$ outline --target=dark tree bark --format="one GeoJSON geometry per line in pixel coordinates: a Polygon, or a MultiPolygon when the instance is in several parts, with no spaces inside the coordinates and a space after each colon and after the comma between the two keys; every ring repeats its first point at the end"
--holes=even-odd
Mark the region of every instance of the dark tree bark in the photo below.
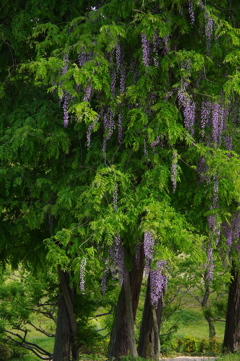
{"type": "MultiPolygon", "coordinates": [[[[117,305],[116,305],[114,321],[111,333],[107,356],[109,360],[114,359],[118,361],[119,357],[128,355],[129,348],[128,345],[128,334],[127,330],[126,313],[125,300],[124,289],[122,285],[122,287],[119,296],[117,305]]],[[[139,263],[129,272],[129,276],[131,288],[132,298],[132,305],[133,317],[135,321],[135,318],[138,304],[142,281],[144,266],[144,261],[143,248],[141,246],[139,263]]],[[[133,260],[134,265],[135,260],[133,260]]]]}
{"type": "Polygon", "coordinates": [[[223,346],[224,351],[236,352],[236,351],[240,350],[240,276],[239,271],[233,262],[231,273],[231,277],[232,276],[229,289],[228,300],[225,331],[223,346]]]}
{"type": "Polygon", "coordinates": [[[70,361],[70,359],[74,361],[78,360],[79,352],[79,348],[77,344],[77,326],[76,317],[74,311],[74,290],[69,287],[69,275],[58,267],[58,275],[60,286],[59,304],[57,326],[55,339],[53,361],[70,361]]]}
{"type": "Polygon", "coordinates": [[[58,308],[58,312],[56,332],[55,341],[54,346],[53,361],[68,361],[70,360],[71,348],[71,340],[70,342],[71,334],[71,327],[68,313],[64,298],[62,294],[59,295],[58,308]]]}
{"type": "Polygon", "coordinates": [[[138,352],[139,356],[146,358],[153,358],[151,357],[157,358],[160,351],[160,347],[159,334],[163,306],[161,297],[159,300],[157,309],[153,308],[151,304],[150,297],[150,277],[148,277],[148,281],[143,312],[142,321],[140,331],[138,346],[138,352]]]}
{"type": "Polygon", "coordinates": [[[124,291],[125,301],[127,330],[128,345],[131,357],[137,357],[137,352],[135,335],[134,330],[134,318],[132,304],[132,294],[129,276],[129,275],[126,271],[124,282],[124,291]]]}

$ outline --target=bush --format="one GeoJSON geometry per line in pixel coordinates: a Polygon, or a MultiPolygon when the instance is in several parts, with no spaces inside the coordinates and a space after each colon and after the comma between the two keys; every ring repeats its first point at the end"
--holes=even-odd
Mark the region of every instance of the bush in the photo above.
{"type": "Polygon", "coordinates": [[[192,337],[186,337],[184,340],[182,347],[183,348],[183,352],[189,353],[193,353],[197,351],[198,344],[199,342],[196,338],[192,337]]]}
{"type": "MultiPolygon", "coordinates": [[[[168,348],[168,353],[172,351],[174,351],[178,353],[183,353],[190,354],[197,353],[204,354],[202,353],[215,354],[219,354],[221,353],[222,343],[219,339],[215,337],[211,339],[206,338],[200,339],[194,337],[188,336],[187,336],[183,338],[180,337],[173,342],[173,339],[172,342],[167,344],[168,348]],[[170,351],[170,346],[172,346],[171,350],[170,351]]],[[[166,348],[165,343],[161,349],[161,352],[164,353],[166,348]]]]}
{"type": "Polygon", "coordinates": [[[7,361],[9,359],[10,355],[10,353],[8,345],[1,343],[0,346],[0,361],[7,361]]]}

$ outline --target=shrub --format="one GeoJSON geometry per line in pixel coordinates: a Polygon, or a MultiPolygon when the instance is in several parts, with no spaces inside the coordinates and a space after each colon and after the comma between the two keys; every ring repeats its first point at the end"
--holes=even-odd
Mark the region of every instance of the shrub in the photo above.
{"type": "Polygon", "coordinates": [[[10,355],[10,353],[8,345],[1,343],[0,346],[0,361],[7,361],[9,359],[10,355]]]}
{"type": "Polygon", "coordinates": [[[182,346],[183,348],[183,352],[190,353],[196,352],[197,351],[197,347],[198,341],[196,338],[192,337],[189,337],[189,336],[185,338],[182,346]]]}

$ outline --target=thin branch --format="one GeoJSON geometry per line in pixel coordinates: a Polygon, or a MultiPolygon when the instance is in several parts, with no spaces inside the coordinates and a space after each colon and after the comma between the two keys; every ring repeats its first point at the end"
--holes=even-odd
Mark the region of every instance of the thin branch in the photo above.
{"type": "Polygon", "coordinates": [[[36,326],[32,323],[29,321],[26,323],[30,325],[37,331],[40,332],[48,337],[55,337],[55,334],[51,334],[46,331],[43,330],[43,329],[36,326]]]}
{"type": "Polygon", "coordinates": [[[22,330],[24,333],[24,337],[18,334],[11,331],[5,330],[5,332],[11,334],[6,336],[10,339],[13,343],[18,345],[34,353],[35,355],[43,360],[49,360],[52,358],[52,354],[34,343],[28,342],[25,339],[27,331],[22,330]],[[18,341],[10,336],[11,335],[18,337],[21,341],[18,341]],[[45,357],[43,356],[47,356],[47,358],[45,357]]]}

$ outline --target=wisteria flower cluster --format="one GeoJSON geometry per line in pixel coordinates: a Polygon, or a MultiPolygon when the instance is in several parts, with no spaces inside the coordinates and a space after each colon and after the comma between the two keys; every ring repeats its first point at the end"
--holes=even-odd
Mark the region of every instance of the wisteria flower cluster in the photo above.
{"type": "Polygon", "coordinates": [[[122,284],[123,282],[125,272],[124,261],[124,250],[122,245],[120,236],[116,234],[114,238],[114,242],[110,250],[110,257],[113,269],[118,271],[118,273],[119,283],[122,284]]]}
{"type": "Polygon", "coordinates": [[[213,256],[213,251],[212,246],[213,245],[209,244],[207,252],[207,261],[206,265],[207,273],[207,278],[210,280],[214,279],[213,278],[214,265],[213,256]]]}
{"type": "Polygon", "coordinates": [[[192,0],[189,0],[189,13],[191,25],[193,26],[195,21],[195,16],[193,8],[193,4],[192,0]]]}
{"type": "Polygon", "coordinates": [[[113,133],[115,124],[114,117],[114,113],[112,109],[110,107],[106,113],[105,113],[103,121],[104,126],[105,136],[103,142],[102,151],[105,152],[106,152],[106,146],[107,142],[111,137],[113,133]]]}
{"type": "Polygon", "coordinates": [[[177,191],[176,190],[177,182],[177,161],[178,163],[177,151],[175,150],[174,149],[172,157],[172,161],[171,178],[173,186],[173,192],[177,191]]]}
{"type": "Polygon", "coordinates": [[[87,259],[85,258],[83,258],[80,264],[80,289],[81,293],[83,293],[84,295],[85,289],[85,277],[86,267],[86,263],[87,259]]]}
{"type": "Polygon", "coordinates": [[[184,125],[191,135],[194,135],[194,127],[196,115],[196,104],[193,100],[191,96],[187,93],[186,89],[187,83],[184,83],[182,89],[178,89],[178,97],[179,105],[184,108],[183,109],[184,121],[184,125]]]}
{"type": "Polygon", "coordinates": [[[229,251],[231,247],[233,243],[234,244],[239,248],[240,244],[240,213],[239,211],[234,214],[233,215],[228,221],[223,224],[223,232],[225,236],[226,240],[226,244],[229,251]]]}
{"type": "Polygon", "coordinates": [[[151,304],[156,308],[157,308],[159,300],[163,295],[164,290],[167,286],[167,277],[165,274],[166,266],[166,262],[164,261],[158,261],[156,268],[156,269],[151,271],[150,274],[150,296],[151,304]]]}
{"type": "Polygon", "coordinates": [[[154,255],[154,249],[155,241],[153,237],[152,232],[144,232],[144,253],[146,262],[146,266],[145,266],[147,274],[148,273],[150,269],[150,265],[153,259],[154,255]]]}
{"type": "MultiPolygon", "coordinates": [[[[69,94],[65,91],[64,90],[62,101],[63,115],[63,119],[64,127],[66,128],[68,125],[69,119],[68,106],[69,98],[69,94]]],[[[65,54],[64,57],[63,62],[64,60],[64,66],[61,73],[62,73],[62,75],[66,74],[66,73],[68,70],[68,63],[69,59],[68,54],[65,54]]]]}

